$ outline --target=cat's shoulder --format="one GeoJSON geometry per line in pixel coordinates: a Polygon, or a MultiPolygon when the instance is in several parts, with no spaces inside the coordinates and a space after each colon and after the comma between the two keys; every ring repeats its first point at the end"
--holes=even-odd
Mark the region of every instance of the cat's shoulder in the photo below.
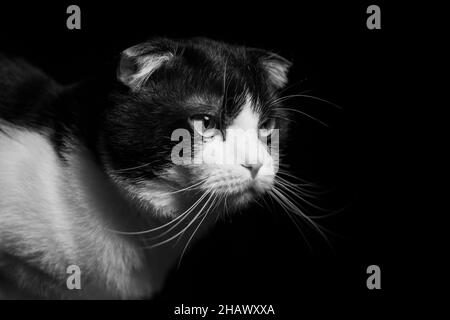
{"type": "Polygon", "coordinates": [[[46,112],[45,110],[57,96],[61,86],[53,79],[41,70],[20,58],[7,56],[0,53],[0,119],[14,124],[23,125],[32,124],[38,122],[46,112]]]}

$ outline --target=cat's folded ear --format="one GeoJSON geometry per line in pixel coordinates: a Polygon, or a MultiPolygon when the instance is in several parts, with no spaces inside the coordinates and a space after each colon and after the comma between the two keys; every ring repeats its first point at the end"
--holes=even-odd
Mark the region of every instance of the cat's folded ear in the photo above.
{"type": "Polygon", "coordinates": [[[142,43],[129,48],[122,52],[117,72],[117,76],[118,80],[133,90],[139,90],[142,86],[156,70],[173,58],[175,50],[174,49],[169,42],[162,40],[142,43]]]}
{"type": "Polygon", "coordinates": [[[269,82],[277,89],[281,89],[287,84],[288,80],[288,76],[289,70],[292,65],[290,61],[277,54],[271,52],[258,49],[252,49],[262,67],[266,71],[266,75],[269,82]]]}

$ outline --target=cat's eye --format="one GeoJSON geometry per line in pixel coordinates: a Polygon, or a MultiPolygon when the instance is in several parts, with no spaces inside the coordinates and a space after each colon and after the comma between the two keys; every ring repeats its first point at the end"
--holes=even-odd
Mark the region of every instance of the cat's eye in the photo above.
{"type": "Polygon", "coordinates": [[[262,137],[266,137],[272,134],[272,133],[275,128],[275,119],[270,119],[268,120],[267,120],[263,123],[260,125],[259,134],[262,137]]]}
{"type": "Polygon", "coordinates": [[[216,131],[216,122],[214,117],[210,115],[204,114],[198,114],[200,115],[195,115],[190,117],[189,120],[194,130],[199,134],[205,137],[211,137],[215,135],[216,131]]]}

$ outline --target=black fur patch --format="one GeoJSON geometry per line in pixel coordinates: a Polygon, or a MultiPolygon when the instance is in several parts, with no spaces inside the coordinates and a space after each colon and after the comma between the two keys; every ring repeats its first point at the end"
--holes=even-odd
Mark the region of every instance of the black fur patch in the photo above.
{"type": "MultiPolygon", "coordinates": [[[[151,178],[159,170],[170,164],[170,156],[173,145],[177,143],[170,140],[172,131],[178,128],[191,129],[187,119],[194,114],[209,114],[218,119],[221,128],[225,128],[241,109],[247,94],[253,99],[254,105],[265,118],[275,117],[282,121],[284,117],[273,102],[277,97],[279,85],[272,77],[265,62],[269,60],[287,70],[290,64],[282,58],[266,51],[227,44],[206,39],[195,39],[178,41],[166,39],[155,39],[139,45],[136,60],[142,56],[171,52],[174,56],[156,69],[139,90],[133,90],[119,81],[116,74],[117,65],[106,70],[98,70],[98,76],[76,85],[63,88],[41,72],[21,61],[0,59],[0,118],[22,126],[45,129],[51,132],[55,144],[62,157],[70,137],[74,136],[85,144],[102,164],[102,155],[106,156],[109,165],[115,170],[134,167],[149,163],[153,165],[120,173],[126,178],[151,178]],[[192,97],[200,97],[200,103],[192,97]]],[[[277,124],[282,129],[286,129],[286,124],[277,124]]]]}
{"type": "MultiPolygon", "coordinates": [[[[174,144],[170,139],[172,131],[180,127],[191,130],[188,121],[189,116],[201,113],[209,114],[220,120],[219,126],[224,129],[237,116],[245,101],[246,94],[252,97],[255,108],[266,117],[275,116],[277,104],[270,104],[277,97],[277,87],[271,82],[270,75],[264,67],[263,59],[275,57],[269,53],[260,50],[230,45],[206,39],[196,39],[185,41],[174,41],[166,39],[160,39],[139,45],[139,53],[143,55],[160,54],[168,50],[175,55],[168,61],[164,63],[153,73],[140,90],[134,92],[124,85],[112,94],[111,105],[104,123],[104,148],[113,161],[114,169],[130,168],[149,163],[153,165],[122,173],[133,178],[153,176],[154,172],[170,163],[170,153],[174,144]],[[204,103],[191,103],[192,97],[200,97],[204,103]]],[[[279,63],[288,64],[281,57],[279,63]]]]}

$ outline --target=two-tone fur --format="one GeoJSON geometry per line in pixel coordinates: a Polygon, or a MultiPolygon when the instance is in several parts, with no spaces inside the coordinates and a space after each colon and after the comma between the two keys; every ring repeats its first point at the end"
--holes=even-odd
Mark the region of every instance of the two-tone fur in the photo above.
{"type": "MultiPolygon", "coordinates": [[[[204,226],[223,210],[223,202],[227,201],[230,211],[244,206],[255,197],[262,195],[272,186],[278,160],[271,154],[260,134],[279,127],[281,139],[286,128],[283,114],[276,99],[280,90],[286,83],[290,63],[277,55],[261,50],[230,45],[206,39],[179,40],[157,39],[129,48],[123,52],[116,67],[98,71],[96,77],[72,86],[61,86],[44,74],[21,60],[0,57],[0,273],[34,296],[49,298],[149,298],[162,287],[166,274],[183,252],[195,228],[205,220],[204,226]],[[204,140],[194,142],[192,158],[200,162],[186,164],[174,163],[172,151],[177,142],[170,138],[176,129],[185,129],[193,135],[204,134],[204,140]],[[146,230],[163,231],[172,226],[186,228],[176,246],[151,243],[146,230]],[[255,133],[247,141],[256,148],[255,161],[248,160],[246,144],[238,142],[238,148],[230,147],[230,131],[239,129],[255,133]],[[78,265],[82,271],[82,290],[68,290],[66,269],[70,265],[78,265]],[[234,163],[221,163],[217,157],[217,150],[224,150],[235,159],[234,163]]],[[[163,241],[173,235],[169,232],[163,241]]]]}

